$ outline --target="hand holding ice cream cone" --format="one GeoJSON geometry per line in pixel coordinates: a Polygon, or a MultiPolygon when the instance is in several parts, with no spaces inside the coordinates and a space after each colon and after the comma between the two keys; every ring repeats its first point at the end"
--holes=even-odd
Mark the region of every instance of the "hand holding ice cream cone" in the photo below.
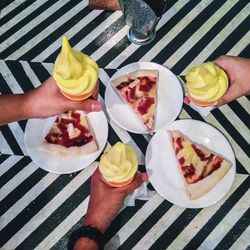
{"type": "Polygon", "coordinates": [[[221,97],[218,101],[216,106],[221,106],[235,100],[236,99],[242,96],[249,95],[250,95],[250,60],[249,58],[245,58],[233,56],[220,56],[213,62],[221,68],[226,72],[229,79],[229,88],[225,95],[221,97]]]}

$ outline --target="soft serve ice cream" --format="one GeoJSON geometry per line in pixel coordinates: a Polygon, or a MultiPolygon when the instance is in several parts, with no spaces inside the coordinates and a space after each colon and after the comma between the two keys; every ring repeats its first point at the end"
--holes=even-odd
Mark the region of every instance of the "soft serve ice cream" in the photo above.
{"type": "Polygon", "coordinates": [[[58,86],[61,90],[64,95],[70,99],[77,100],[82,100],[87,98],[94,94],[97,86],[98,80],[98,66],[94,60],[80,51],[77,51],[71,48],[66,36],[63,36],[62,41],[62,47],[61,51],[57,57],[54,65],[53,76],[58,86]]]}
{"type": "Polygon", "coordinates": [[[187,94],[190,99],[190,101],[199,106],[210,106],[215,104],[217,100],[218,100],[224,95],[228,88],[228,79],[226,73],[212,62],[207,62],[195,67],[190,69],[186,76],[186,90],[187,94]]]}
{"type": "Polygon", "coordinates": [[[138,168],[138,162],[136,154],[132,147],[121,142],[118,142],[113,146],[105,153],[101,157],[99,167],[101,173],[103,177],[106,182],[113,186],[119,187],[124,186],[130,183],[133,179],[136,172],[138,168]]]}

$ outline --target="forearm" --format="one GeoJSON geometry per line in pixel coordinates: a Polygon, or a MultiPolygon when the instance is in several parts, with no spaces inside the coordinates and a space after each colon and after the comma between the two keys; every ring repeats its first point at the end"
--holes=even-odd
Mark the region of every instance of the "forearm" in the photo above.
{"type": "Polygon", "coordinates": [[[12,94],[8,95],[4,95],[0,96],[0,109],[1,107],[0,114],[0,125],[3,125],[14,121],[26,119],[30,118],[31,115],[28,108],[27,103],[27,95],[25,94],[12,94]]]}

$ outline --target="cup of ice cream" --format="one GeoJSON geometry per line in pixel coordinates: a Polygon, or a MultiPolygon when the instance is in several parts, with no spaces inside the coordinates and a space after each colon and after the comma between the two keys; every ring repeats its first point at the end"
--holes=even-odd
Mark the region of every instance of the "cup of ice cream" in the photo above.
{"type": "Polygon", "coordinates": [[[212,62],[206,62],[202,64],[194,67],[189,70],[185,77],[186,81],[185,89],[186,91],[186,95],[191,103],[197,106],[202,107],[212,106],[216,105],[217,101],[225,94],[228,88],[229,83],[228,82],[228,78],[224,70],[219,67],[212,62]]]}
{"type": "Polygon", "coordinates": [[[72,48],[71,47],[66,36],[63,36],[62,41],[62,46],[61,51],[57,57],[54,66],[53,73],[53,77],[64,96],[72,100],[82,100],[86,99],[91,96],[95,96],[98,92],[98,66],[96,62],[88,56],[80,51],[77,51],[72,48]]]}
{"type": "Polygon", "coordinates": [[[119,141],[100,157],[99,169],[102,175],[104,181],[111,186],[116,187],[122,187],[127,185],[133,180],[134,176],[138,169],[138,161],[137,156],[133,148],[130,146],[119,141]]]}

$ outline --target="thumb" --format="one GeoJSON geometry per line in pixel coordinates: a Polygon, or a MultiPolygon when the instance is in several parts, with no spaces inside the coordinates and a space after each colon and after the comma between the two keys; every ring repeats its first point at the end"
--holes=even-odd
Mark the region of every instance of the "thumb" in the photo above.
{"type": "Polygon", "coordinates": [[[127,186],[128,190],[126,190],[130,193],[132,192],[137,188],[142,185],[142,183],[146,181],[147,179],[148,181],[148,177],[147,173],[136,173],[136,174],[132,182],[127,186]]]}
{"type": "Polygon", "coordinates": [[[77,106],[76,109],[79,109],[84,111],[88,113],[89,112],[97,112],[102,110],[102,108],[101,103],[95,100],[91,99],[87,99],[76,103],[77,106]]]}

